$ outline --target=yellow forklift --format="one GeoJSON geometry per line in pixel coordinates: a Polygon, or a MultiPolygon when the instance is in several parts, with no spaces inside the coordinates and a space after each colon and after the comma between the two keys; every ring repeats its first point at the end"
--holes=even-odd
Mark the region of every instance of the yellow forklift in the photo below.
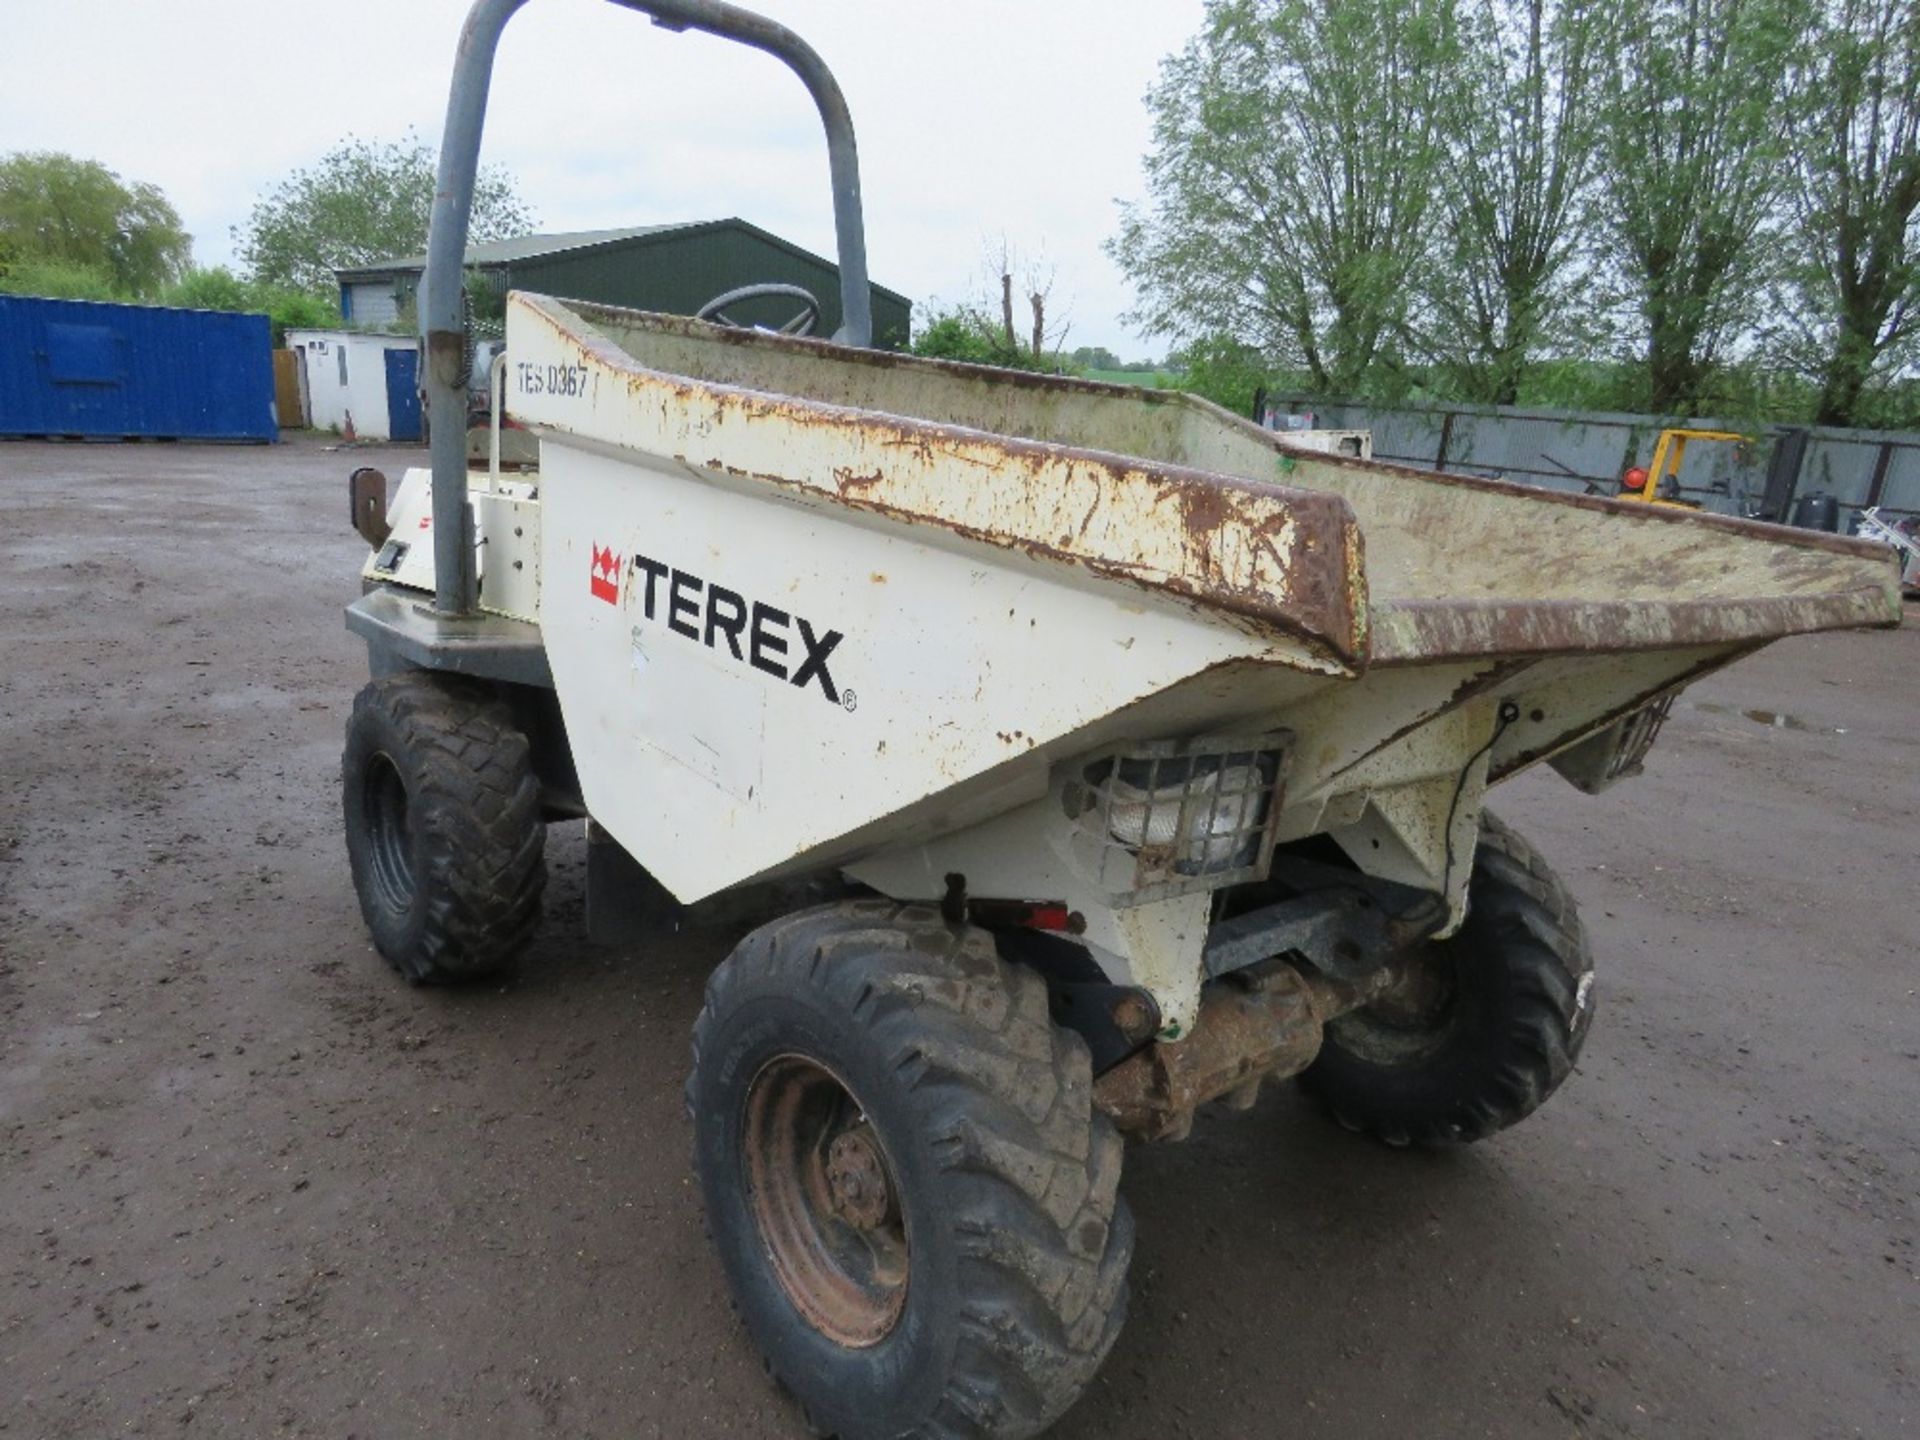
{"type": "Polygon", "coordinates": [[[1699,509],[1701,503],[1681,498],[1679,476],[1688,444],[1693,441],[1728,442],[1743,447],[1751,443],[1751,437],[1737,432],[1676,428],[1663,430],[1657,439],[1651,467],[1631,467],[1621,477],[1619,498],[1645,503],[1699,509]]]}

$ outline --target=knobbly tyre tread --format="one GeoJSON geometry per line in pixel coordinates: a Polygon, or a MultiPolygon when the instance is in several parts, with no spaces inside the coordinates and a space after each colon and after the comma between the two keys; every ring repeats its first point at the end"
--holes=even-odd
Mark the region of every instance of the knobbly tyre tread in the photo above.
{"type": "MultiPolygon", "coordinates": [[[[686,1091],[689,1116],[698,1122],[697,1088],[716,1027],[749,981],[808,987],[843,1008],[878,1046],[926,1126],[957,1245],[959,1338],[937,1402],[898,1434],[937,1440],[1010,1440],[1040,1433],[1073,1403],[1110,1351],[1124,1322],[1134,1225],[1118,1187],[1124,1145],[1109,1121],[1092,1108],[1091,1062],[1082,1038],[1052,1023],[1041,976],[1001,960],[987,931],[949,924],[936,908],[863,898],[800,912],[751,932],[711,976],[694,1034],[694,1066],[686,1091]]],[[[867,1433],[833,1426],[808,1396],[810,1375],[786,1373],[776,1356],[766,1356],[767,1371],[800,1405],[809,1427],[818,1435],[867,1433]]]]}
{"type": "Polygon", "coordinates": [[[1469,920],[1452,944],[1479,947],[1469,959],[1478,966],[1494,967],[1479,977],[1494,986],[1495,1023],[1470,1053],[1445,1055],[1443,1064],[1426,1064],[1429,1092],[1416,1098],[1342,1043],[1342,1032],[1366,1023],[1364,1013],[1330,1023],[1320,1059],[1301,1076],[1301,1083],[1342,1127],[1400,1146],[1475,1142],[1513,1125],[1537,1110],[1572,1073],[1593,1021],[1592,956],[1576,904],[1565,885],[1534,848],[1512,828],[1490,814],[1484,816],[1470,887],[1469,920]]]}
{"type": "Polygon", "coordinates": [[[545,879],[543,814],[528,742],[508,708],[484,686],[458,677],[412,669],[373,680],[355,698],[343,767],[349,848],[364,917],[384,957],[401,975],[417,985],[458,983],[496,975],[528,944],[540,922],[545,879]],[[422,839],[413,861],[418,913],[397,924],[360,876],[364,861],[355,850],[355,826],[364,825],[356,791],[356,746],[369,741],[392,757],[408,781],[409,820],[422,839]]]}

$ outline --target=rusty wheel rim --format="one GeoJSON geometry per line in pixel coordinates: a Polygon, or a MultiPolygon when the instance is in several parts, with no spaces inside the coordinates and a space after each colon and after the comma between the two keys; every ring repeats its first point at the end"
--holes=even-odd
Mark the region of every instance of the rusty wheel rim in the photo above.
{"type": "Polygon", "coordinates": [[[754,1078],[746,1098],[743,1146],[750,1204],[775,1277],[794,1308],[816,1330],[842,1346],[865,1349],[892,1332],[904,1307],[909,1281],[909,1245],[893,1169],[884,1144],[849,1088],[832,1071],[812,1060],[791,1053],[769,1060],[754,1078]]]}

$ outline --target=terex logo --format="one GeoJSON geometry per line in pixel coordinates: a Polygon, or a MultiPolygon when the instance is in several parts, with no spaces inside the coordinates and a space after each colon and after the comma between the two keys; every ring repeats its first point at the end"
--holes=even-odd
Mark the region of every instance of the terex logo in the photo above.
{"type": "Polygon", "coordinates": [[[664,596],[665,624],[673,632],[717,651],[721,640],[733,659],[800,688],[816,682],[825,699],[852,711],[856,696],[836,686],[827,663],[844,636],[834,629],[818,635],[807,619],[758,601],[749,602],[737,592],[637,553],[632,562],[644,576],[643,609],[646,619],[654,619],[664,596]],[[797,631],[799,663],[790,667],[789,656],[794,654],[789,627],[797,631]]]}
{"type": "Polygon", "coordinates": [[[612,547],[602,548],[595,544],[592,548],[592,562],[590,572],[590,589],[594,597],[611,604],[619,604],[619,563],[612,547]]]}

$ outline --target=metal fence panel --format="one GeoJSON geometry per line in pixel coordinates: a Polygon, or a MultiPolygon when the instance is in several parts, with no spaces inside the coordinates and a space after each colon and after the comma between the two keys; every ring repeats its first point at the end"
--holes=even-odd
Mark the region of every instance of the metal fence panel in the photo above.
{"type": "MultiPolygon", "coordinates": [[[[1768,465],[1780,427],[1754,427],[1712,418],[1681,419],[1607,412],[1544,411],[1507,407],[1385,406],[1327,402],[1304,396],[1273,397],[1274,408],[1297,414],[1311,412],[1320,427],[1372,429],[1375,458],[1397,463],[1515,480],[1558,490],[1609,495],[1617,493],[1620,476],[1629,465],[1649,465],[1660,430],[1670,427],[1730,431],[1751,436],[1745,444],[1699,443],[1688,449],[1681,477],[1681,494],[1713,511],[1738,515],[1756,513],[1764,497],[1768,465]]],[[[1891,515],[1920,514],[1920,433],[1811,429],[1794,496],[1832,495],[1841,503],[1842,528],[1850,528],[1859,509],[1876,503],[1891,515]]]]}

